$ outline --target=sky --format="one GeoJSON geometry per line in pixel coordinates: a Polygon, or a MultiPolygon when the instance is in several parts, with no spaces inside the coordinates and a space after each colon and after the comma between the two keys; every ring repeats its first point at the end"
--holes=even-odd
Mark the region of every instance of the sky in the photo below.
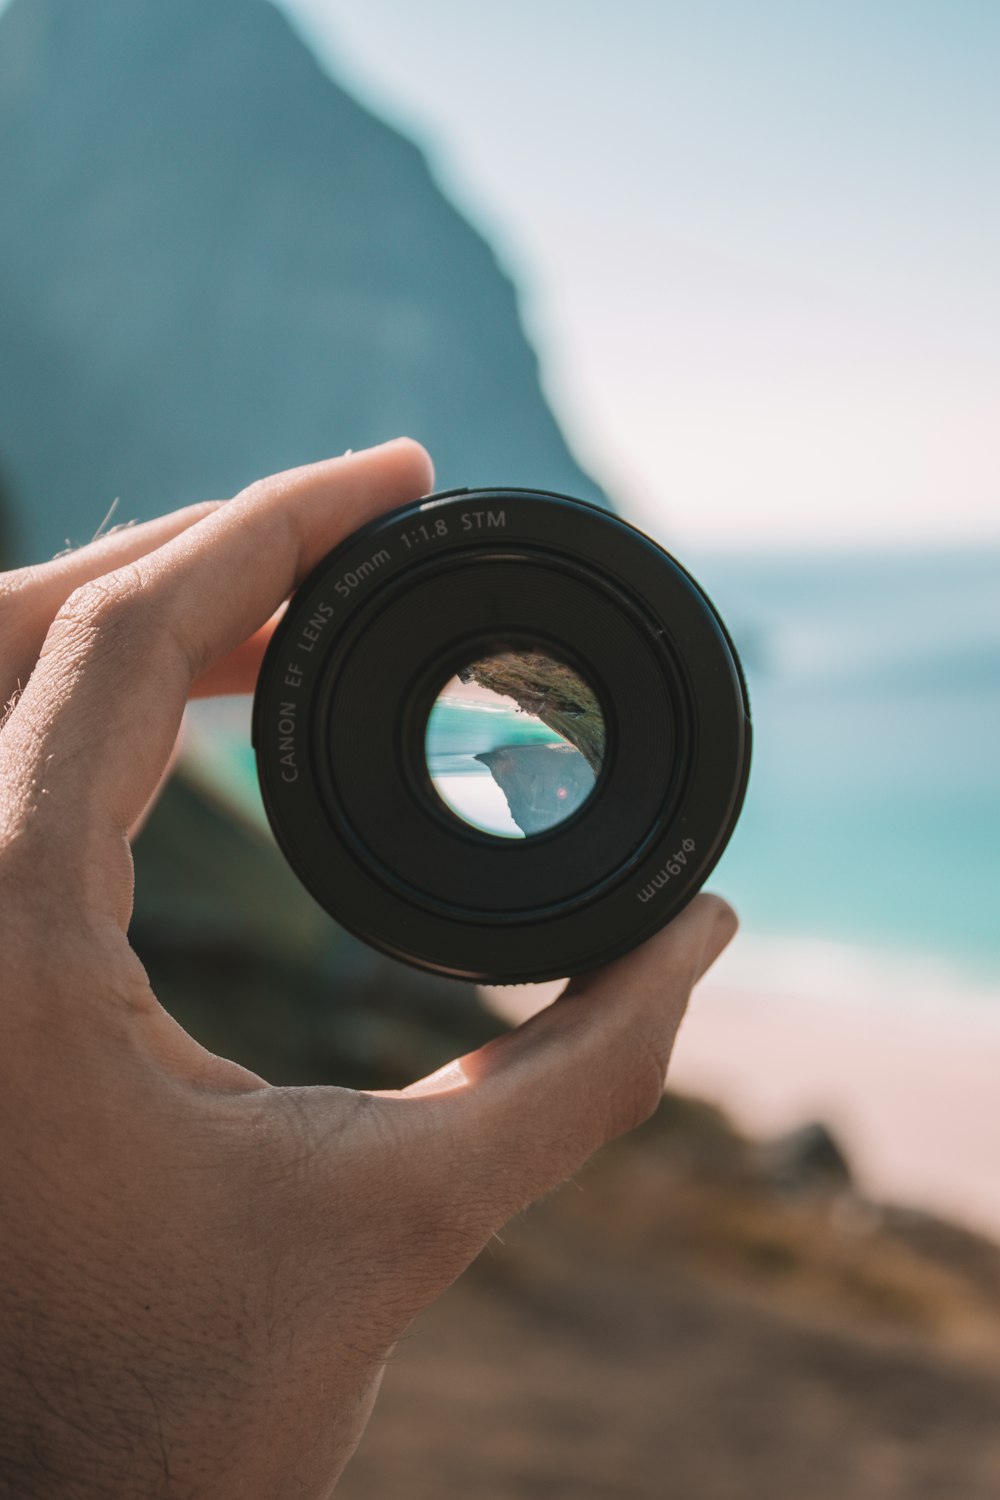
{"type": "Polygon", "coordinates": [[[1000,541],[1000,87],[1000,5],[994,0],[604,0],[514,0],[488,7],[462,0],[278,0],[333,72],[363,100],[419,140],[445,190],[490,239],[521,289],[525,322],[541,353],[546,391],[578,455],[639,522],[694,544],[729,547],[894,546],[1000,541]]]}
{"type": "Polygon", "coordinates": [[[695,546],[776,548],[1000,544],[1000,0],[549,0],[419,0],[275,0],[343,84],[423,145],[443,189],[487,236],[520,289],[523,318],[541,356],[545,390],[577,455],[641,525],[695,546]]]}

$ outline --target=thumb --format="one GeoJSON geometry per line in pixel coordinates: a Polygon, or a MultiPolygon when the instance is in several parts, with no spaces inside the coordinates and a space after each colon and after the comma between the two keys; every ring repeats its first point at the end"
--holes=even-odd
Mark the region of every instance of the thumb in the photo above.
{"type": "Polygon", "coordinates": [[[483,1226],[484,1236],[574,1172],[599,1146],[648,1119],[659,1104],[673,1044],[693,988],[733,937],[738,924],[732,909],[718,897],[701,894],[663,931],[619,960],[572,981],[559,999],[515,1030],[458,1059],[404,1092],[410,1098],[433,1107],[450,1140],[447,1194],[475,1202],[491,1222],[483,1226]]]}

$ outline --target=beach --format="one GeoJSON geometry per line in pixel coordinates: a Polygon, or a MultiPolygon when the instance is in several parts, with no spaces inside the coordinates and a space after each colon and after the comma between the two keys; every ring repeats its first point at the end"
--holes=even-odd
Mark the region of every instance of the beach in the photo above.
{"type": "Polygon", "coordinates": [[[989,1014],[899,1016],[890,1011],[860,1013],[850,1005],[838,1011],[808,998],[797,1004],[782,996],[730,986],[723,979],[707,980],[696,994],[679,1036],[669,1078],[673,1088],[703,1097],[723,1107],[737,1125],[753,1135],[774,1135],[812,1119],[824,1121],[845,1147],[860,1189],[869,1197],[924,1209],[1000,1239],[1000,1024],[989,1014]]]}
{"type": "MultiPolygon", "coordinates": [[[[695,992],[677,1040],[667,1081],[670,1089],[714,1103],[750,1136],[770,1138],[814,1120],[825,1124],[844,1147],[860,1190],[872,1199],[925,1210],[1000,1239],[1000,993],[972,985],[928,959],[878,956],[837,943],[765,940],[741,933],[695,992]]],[[[561,985],[486,990],[487,1002],[511,1020],[554,998],[561,985]]]]}

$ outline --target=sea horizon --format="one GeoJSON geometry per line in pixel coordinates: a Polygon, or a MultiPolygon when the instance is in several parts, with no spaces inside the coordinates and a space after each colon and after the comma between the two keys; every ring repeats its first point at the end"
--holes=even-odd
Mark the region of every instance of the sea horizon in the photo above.
{"type": "MultiPolygon", "coordinates": [[[[977,1006],[1000,1002],[1000,872],[1000,548],[846,555],[702,552],[684,560],[721,610],[744,657],[754,720],[754,760],[746,806],[729,848],[707,885],[732,900],[744,928],[733,950],[747,972],[775,963],[776,944],[784,944],[783,973],[816,974],[808,989],[820,993],[824,965],[855,991],[888,998],[893,972],[906,976],[903,988],[930,1005],[932,992],[977,1006]]],[[[202,775],[263,827],[245,703],[195,705],[189,745],[202,775]]]]}

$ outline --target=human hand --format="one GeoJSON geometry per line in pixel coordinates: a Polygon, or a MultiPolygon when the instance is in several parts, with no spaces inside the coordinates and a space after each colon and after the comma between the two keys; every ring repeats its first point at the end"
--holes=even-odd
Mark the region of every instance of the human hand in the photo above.
{"type": "Polygon", "coordinates": [[[652,1113],[691,988],[732,936],[736,921],[724,902],[702,895],[651,942],[604,969],[573,981],[563,996],[523,1026],[400,1092],[359,1093],[333,1087],[279,1088],[202,1048],[161,1009],[127,940],[133,890],[129,832],[157,790],[191,691],[252,689],[269,618],[313,564],[360,523],[431,488],[429,460],[417,445],[401,442],[264,479],[227,504],[203,507],[123,532],[41,568],[0,577],[0,704],[16,699],[0,731],[0,925],[4,1043],[0,1060],[0,1495],[86,1500],[96,1497],[328,1497],[366,1424],[390,1349],[418,1312],[443,1292],[506,1219],[573,1172],[594,1149],[652,1113]]]}

